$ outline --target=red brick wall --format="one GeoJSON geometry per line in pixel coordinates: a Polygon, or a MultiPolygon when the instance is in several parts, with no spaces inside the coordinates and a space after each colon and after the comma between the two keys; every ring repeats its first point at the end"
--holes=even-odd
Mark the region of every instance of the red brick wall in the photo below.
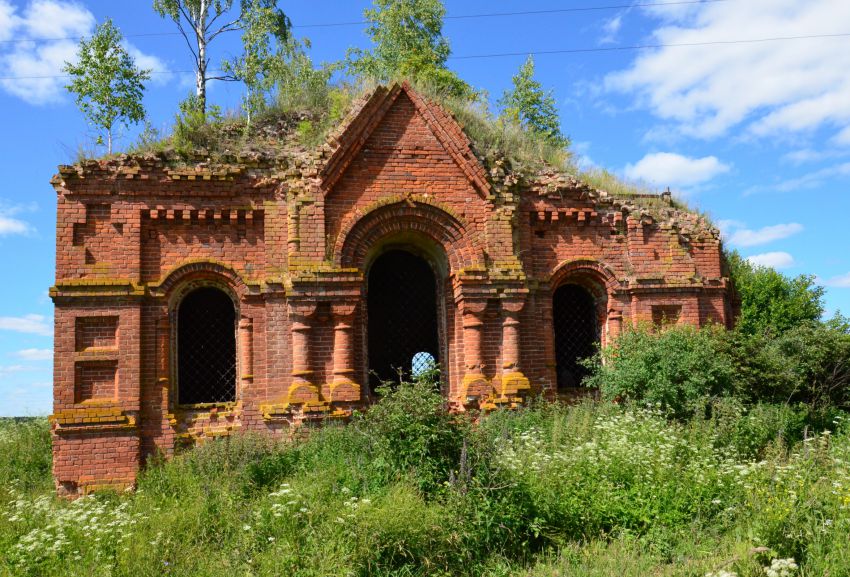
{"type": "Polygon", "coordinates": [[[526,379],[531,392],[555,393],[552,293],[564,282],[583,284],[596,299],[604,343],[627,325],[677,309],[679,323],[729,323],[718,236],[689,215],[656,219],[564,180],[554,192],[546,185],[505,185],[503,173],[491,185],[460,127],[444,111],[403,86],[375,91],[349,120],[347,127],[313,158],[265,162],[177,169],[158,159],[140,158],[62,167],[53,182],[58,194],[56,286],[52,289],[56,310],[54,401],[54,471],[59,491],[71,494],[133,483],[138,466],[155,453],[171,454],[179,447],[250,428],[285,435],[291,426],[309,420],[346,417],[353,408],[369,402],[365,294],[370,262],[387,242],[424,255],[440,273],[440,331],[444,393],[460,411],[467,367],[479,363],[486,382],[484,404],[517,403],[526,379]],[[176,336],[179,301],[193,286],[219,286],[234,298],[237,314],[237,402],[187,407],[177,406],[176,336]],[[339,390],[339,363],[350,363],[350,384],[339,390]],[[464,327],[465,314],[481,317],[480,332],[464,327]],[[480,336],[480,359],[466,359],[476,335],[480,336]],[[305,338],[308,358],[293,351],[295,338],[305,338]],[[517,344],[511,344],[513,314],[519,319],[517,344]],[[336,350],[340,333],[351,343],[348,351],[336,350]]]}

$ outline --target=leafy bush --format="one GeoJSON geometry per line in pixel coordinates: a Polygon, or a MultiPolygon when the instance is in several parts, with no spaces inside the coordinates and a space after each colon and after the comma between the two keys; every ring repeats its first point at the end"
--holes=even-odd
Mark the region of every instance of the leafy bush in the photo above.
{"type": "Polygon", "coordinates": [[[738,330],[747,334],[756,334],[765,333],[778,334],[807,322],[817,322],[823,313],[824,288],[815,284],[815,278],[810,275],[801,275],[794,278],[790,278],[769,267],[753,265],[736,252],[726,254],[726,259],[732,281],[741,301],[741,312],[737,324],[738,330]]]}
{"type": "Polygon", "coordinates": [[[440,392],[429,379],[422,379],[412,383],[403,382],[392,386],[384,385],[378,389],[380,400],[367,411],[361,422],[355,425],[369,435],[373,442],[373,466],[389,479],[408,474],[420,489],[428,493],[432,492],[449,479],[450,473],[458,463],[462,446],[462,423],[448,411],[445,401],[440,392]]]}
{"type": "Polygon", "coordinates": [[[190,94],[187,98],[179,103],[179,112],[175,117],[175,123],[172,138],[172,143],[176,151],[181,154],[188,154],[198,149],[208,149],[216,145],[217,136],[214,124],[220,122],[222,118],[220,106],[209,106],[206,112],[201,106],[199,98],[194,94],[190,94]]]}
{"type": "Polygon", "coordinates": [[[726,334],[726,353],[731,357],[735,370],[738,394],[744,400],[751,402],[759,401],[778,403],[807,403],[815,409],[829,407],[850,408],[850,334],[843,319],[838,318],[825,323],[819,322],[806,322],[788,329],[776,336],[766,333],[749,333],[740,328],[726,334]]]}
{"type": "Polygon", "coordinates": [[[734,373],[731,359],[721,345],[722,331],[713,327],[698,329],[688,325],[677,325],[655,332],[645,325],[625,332],[613,346],[608,347],[587,364],[592,372],[584,381],[585,385],[598,388],[604,399],[620,402],[630,402],[659,407],[677,417],[687,416],[704,407],[709,398],[728,395],[733,391],[734,373]]]}

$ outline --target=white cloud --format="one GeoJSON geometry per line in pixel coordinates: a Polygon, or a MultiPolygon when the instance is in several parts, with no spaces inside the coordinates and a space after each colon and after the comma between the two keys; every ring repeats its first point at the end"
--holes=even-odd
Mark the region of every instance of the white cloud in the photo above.
{"type": "MultiPolygon", "coordinates": [[[[65,62],[75,60],[78,44],[76,38],[89,35],[94,29],[95,17],[87,8],[78,3],[60,0],[37,0],[29,4],[21,15],[17,15],[14,8],[5,0],[0,0],[0,39],[5,38],[15,41],[0,46],[0,76],[8,78],[0,81],[0,86],[9,93],[33,104],[45,104],[61,100],[68,79],[63,76],[61,70],[65,62]]],[[[128,43],[127,49],[141,67],[167,72],[168,68],[162,61],[154,56],[143,53],[128,43]]],[[[170,82],[170,74],[156,74],[151,77],[154,82],[170,82]]]]}
{"type": "Polygon", "coordinates": [[[31,348],[21,350],[14,353],[14,356],[21,359],[29,361],[45,361],[53,359],[53,349],[41,349],[31,348]]]}
{"type": "Polygon", "coordinates": [[[605,21],[602,27],[604,35],[600,40],[600,44],[607,44],[614,43],[622,26],[623,12],[605,21]]]}
{"type": "Polygon", "coordinates": [[[156,84],[165,84],[170,83],[173,79],[174,75],[169,69],[166,63],[159,58],[153,55],[145,53],[129,43],[124,43],[125,48],[134,60],[136,65],[139,69],[151,71],[151,78],[150,82],[156,84]]]}
{"type": "Polygon", "coordinates": [[[850,146],[850,126],[848,126],[834,136],[833,141],[837,144],[850,146]]]}
{"type": "Polygon", "coordinates": [[[4,377],[16,373],[23,372],[29,370],[26,366],[22,365],[11,365],[9,366],[0,366],[0,376],[4,377]]]}
{"type": "Polygon", "coordinates": [[[38,39],[52,39],[70,36],[83,36],[89,33],[95,22],[93,14],[81,4],[74,2],[66,2],[59,0],[36,0],[29,5],[22,19],[22,24],[30,37],[38,39]]]}
{"type": "Polygon", "coordinates": [[[5,236],[18,234],[25,235],[33,232],[32,227],[26,222],[15,217],[22,212],[35,210],[35,206],[15,205],[8,205],[0,201],[0,237],[5,236]]]}
{"type": "Polygon", "coordinates": [[[12,35],[12,31],[17,22],[17,18],[15,15],[15,7],[10,3],[5,0],[0,0],[0,41],[4,41],[10,39],[12,35]]]}
{"type": "Polygon", "coordinates": [[[843,177],[850,176],[850,162],[844,163],[824,168],[816,171],[805,174],[799,177],[787,180],[774,187],[777,191],[788,192],[803,189],[807,189],[816,188],[822,185],[826,180],[837,177],[843,177]]]}
{"type": "Polygon", "coordinates": [[[756,230],[743,228],[743,223],[732,221],[721,221],[718,225],[727,241],[731,244],[742,247],[749,247],[762,245],[789,237],[802,231],[804,228],[800,223],[786,223],[762,227],[756,230]]]}
{"type": "Polygon", "coordinates": [[[30,226],[25,222],[0,213],[0,236],[3,236],[17,234],[27,234],[30,230],[30,226]]]}
{"type": "Polygon", "coordinates": [[[729,166],[721,162],[714,155],[701,158],[693,158],[669,152],[649,153],[636,163],[627,165],[624,170],[626,177],[633,180],[639,180],[659,185],[688,186],[703,183],[729,170],[729,166]]]}
{"type": "MultiPolygon", "coordinates": [[[[742,123],[747,134],[763,137],[810,130],[823,126],[833,126],[840,130],[850,125],[850,78],[845,72],[850,66],[850,50],[846,49],[847,38],[814,38],[797,40],[693,46],[670,46],[644,52],[635,59],[629,68],[607,75],[604,83],[607,90],[633,94],[658,117],[675,125],[682,134],[701,137],[719,137],[742,123]]],[[[744,2],[726,2],[689,5],[681,10],[653,9],[648,13],[660,21],[649,42],[659,44],[685,44],[810,35],[844,34],[850,17],[850,3],[843,0],[748,0],[744,2]]]]}
{"type": "Polygon", "coordinates": [[[34,314],[31,314],[20,317],[0,317],[0,330],[7,330],[17,332],[33,334],[44,336],[52,336],[53,332],[52,326],[43,315],[34,314]]]}
{"type": "Polygon", "coordinates": [[[834,277],[824,280],[818,279],[819,283],[829,287],[840,288],[850,288],[850,271],[848,273],[834,277]]]}
{"type": "Polygon", "coordinates": [[[786,252],[777,251],[754,255],[747,257],[747,260],[754,265],[770,267],[776,269],[782,269],[790,267],[794,265],[794,259],[792,255],[786,252]]]}

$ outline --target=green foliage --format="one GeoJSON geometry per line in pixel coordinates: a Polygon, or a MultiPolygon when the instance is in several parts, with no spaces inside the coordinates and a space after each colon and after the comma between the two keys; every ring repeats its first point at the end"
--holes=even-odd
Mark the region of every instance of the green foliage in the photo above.
{"type": "Polygon", "coordinates": [[[365,19],[369,22],[367,33],[374,45],[372,52],[359,49],[350,49],[346,60],[351,73],[379,81],[386,82],[398,77],[407,78],[433,85],[442,93],[467,100],[477,97],[476,92],[445,65],[451,51],[448,42],[442,34],[443,19],[445,15],[445,8],[441,0],[374,0],[373,7],[364,12],[365,19]]]}
{"type": "Polygon", "coordinates": [[[758,400],[783,403],[806,403],[817,408],[833,406],[850,409],[850,332],[842,319],[838,318],[826,323],[807,321],[790,328],[775,336],[769,332],[748,333],[745,326],[727,334],[726,350],[733,360],[739,394],[743,399],[751,401],[758,400]]]}
{"type": "Polygon", "coordinates": [[[450,472],[457,463],[461,450],[461,425],[448,411],[441,393],[427,377],[412,383],[403,382],[393,386],[385,385],[379,388],[380,401],[366,413],[360,426],[373,438],[373,466],[389,479],[402,475],[409,476],[424,492],[432,492],[449,479],[450,472]]]}
{"type": "MultiPolygon", "coordinates": [[[[329,116],[334,117],[334,110],[328,110],[334,106],[334,96],[346,91],[330,87],[330,77],[337,68],[333,65],[316,68],[306,51],[310,46],[309,40],[300,41],[292,40],[284,57],[279,61],[274,73],[274,80],[277,86],[276,105],[279,110],[285,112],[307,112],[318,114],[329,112],[329,116]]],[[[337,115],[336,120],[340,119],[342,115],[337,115]]]]}
{"type": "Polygon", "coordinates": [[[511,89],[506,91],[499,103],[502,108],[500,119],[504,122],[518,124],[523,126],[534,134],[555,146],[565,148],[569,146],[570,140],[561,133],[560,122],[555,99],[551,91],[547,93],[538,81],[534,79],[534,61],[530,55],[513,79],[513,85],[511,89]]]}
{"type": "Polygon", "coordinates": [[[200,149],[207,149],[215,146],[218,141],[215,124],[221,122],[221,111],[219,106],[211,106],[206,109],[202,108],[199,98],[195,94],[191,94],[179,104],[179,112],[175,117],[175,123],[172,136],[172,145],[178,153],[186,155],[200,149]]]}
{"type": "Polygon", "coordinates": [[[813,276],[803,274],[792,279],[769,267],[758,266],[751,264],[734,251],[726,255],[730,276],[741,301],[741,314],[737,324],[740,331],[750,334],[765,332],[780,333],[807,321],[818,321],[823,313],[823,303],[824,289],[816,284],[813,276]]]}
{"type": "Polygon", "coordinates": [[[416,91],[443,106],[454,116],[472,142],[477,155],[485,160],[485,165],[505,169],[509,168],[516,174],[531,176],[544,167],[563,167],[571,155],[569,151],[544,139],[538,138],[518,124],[500,122],[492,115],[485,102],[471,101],[467,98],[455,97],[441,91],[440,87],[421,81],[413,82],[416,91]]]}
{"type": "MultiPolygon", "coordinates": [[[[113,131],[117,122],[127,127],[143,120],[145,115],[142,99],[144,91],[144,81],[150,79],[150,71],[137,68],[133,59],[121,44],[124,37],[108,18],[104,23],[97,26],[91,40],[81,39],[79,46],[77,63],[66,62],[61,70],[72,78],[66,89],[75,94],[77,105],[90,123],[107,135],[107,153],[111,155],[113,147],[113,131]]],[[[98,139],[98,144],[103,144],[103,133],[98,139]]]]}
{"type": "Polygon", "coordinates": [[[0,496],[10,485],[15,485],[20,489],[26,491],[52,488],[50,477],[51,465],[51,443],[49,425],[45,418],[6,419],[0,417],[0,496]]]}
{"type": "Polygon", "coordinates": [[[727,399],[715,401],[711,416],[671,422],[658,411],[589,402],[569,407],[540,402],[516,411],[496,411],[474,427],[444,421],[430,384],[403,386],[378,401],[383,410],[347,426],[328,425],[291,442],[258,434],[236,434],[148,466],[135,493],[87,497],[71,502],[51,495],[49,431],[45,420],[0,424],[0,574],[137,577],[243,574],[262,576],[389,575],[445,576],[662,575],[697,577],[723,569],[744,577],[763,577],[777,559],[794,557],[802,575],[847,575],[850,560],[846,537],[850,528],[850,423],[845,415],[834,416],[817,427],[804,407],[760,405],[747,409],[727,399]],[[424,463],[438,463],[448,480],[423,490],[416,485],[424,463]],[[414,410],[414,425],[403,422],[399,404],[421,401],[427,408],[414,410]],[[451,467],[441,457],[446,437],[459,451],[451,467]],[[381,461],[395,463],[394,475],[381,461]]]}
{"type": "Polygon", "coordinates": [[[289,37],[289,20],[277,7],[277,0],[240,0],[238,17],[227,16],[233,7],[233,0],[154,0],[153,5],[155,11],[163,18],[171,18],[184,38],[193,58],[196,75],[196,105],[202,114],[207,111],[206,86],[210,80],[240,80],[246,84],[247,92],[245,104],[250,115],[264,104],[263,91],[269,88],[268,74],[278,57],[273,49],[271,39],[275,39],[279,49],[284,48],[289,37]],[[220,35],[239,30],[243,32],[242,40],[244,52],[242,56],[224,63],[225,76],[209,76],[207,68],[210,60],[207,54],[208,45],[220,35]]]}
{"type": "Polygon", "coordinates": [[[687,416],[705,407],[707,401],[712,398],[732,394],[734,385],[734,372],[731,358],[723,351],[721,330],[712,327],[700,329],[687,325],[673,325],[657,331],[645,326],[626,331],[613,346],[605,348],[596,359],[587,362],[593,373],[583,381],[585,385],[598,388],[604,399],[657,406],[677,417],[687,416]]]}
{"type": "Polygon", "coordinates": [[[241,26],[243,51],[242,55],[223,62],[222,67],[225,73],[245,84],[246,90],[242,105],[249,125],[253,116],[265,108],[267,95],[275,83],[275,70],[284,65],[285,54],[290,50],[288,44],[290,40],[289,34],[291,23],[284,13],[276,8],[276,1],[262,0],[243,0],[241,26]]]}

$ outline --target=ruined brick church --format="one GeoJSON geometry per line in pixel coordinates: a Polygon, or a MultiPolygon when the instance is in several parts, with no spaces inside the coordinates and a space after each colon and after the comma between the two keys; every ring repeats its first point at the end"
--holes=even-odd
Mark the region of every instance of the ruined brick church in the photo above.
{"type": "Polygon", "coordinates": [[[154,453],[172,454],[177,447],[245,429],[283,433],[302,422],[342,418],[373,400],[379,382],[410,378],[438,366],[441,391],[454,411],[518,405],[530,395],[563,396],[579,385],[584,368],[577,362],[636,322],[729,323],[731,316],[718,233],[701,216],[674,208],[666,196],[617,198],[552,169],[521,178],[503,161],[483,158],[453,116],[406,85],[393,85],[361,98],[325,144],[314,150],[281,150],[178,164],[153,153],[60,167],[52,182],[58,195],[56,283],[50,292],[55,303],[54,474],[59,493],[79,495],[99,488],[132,486],[140,465],[154,453]]]}

